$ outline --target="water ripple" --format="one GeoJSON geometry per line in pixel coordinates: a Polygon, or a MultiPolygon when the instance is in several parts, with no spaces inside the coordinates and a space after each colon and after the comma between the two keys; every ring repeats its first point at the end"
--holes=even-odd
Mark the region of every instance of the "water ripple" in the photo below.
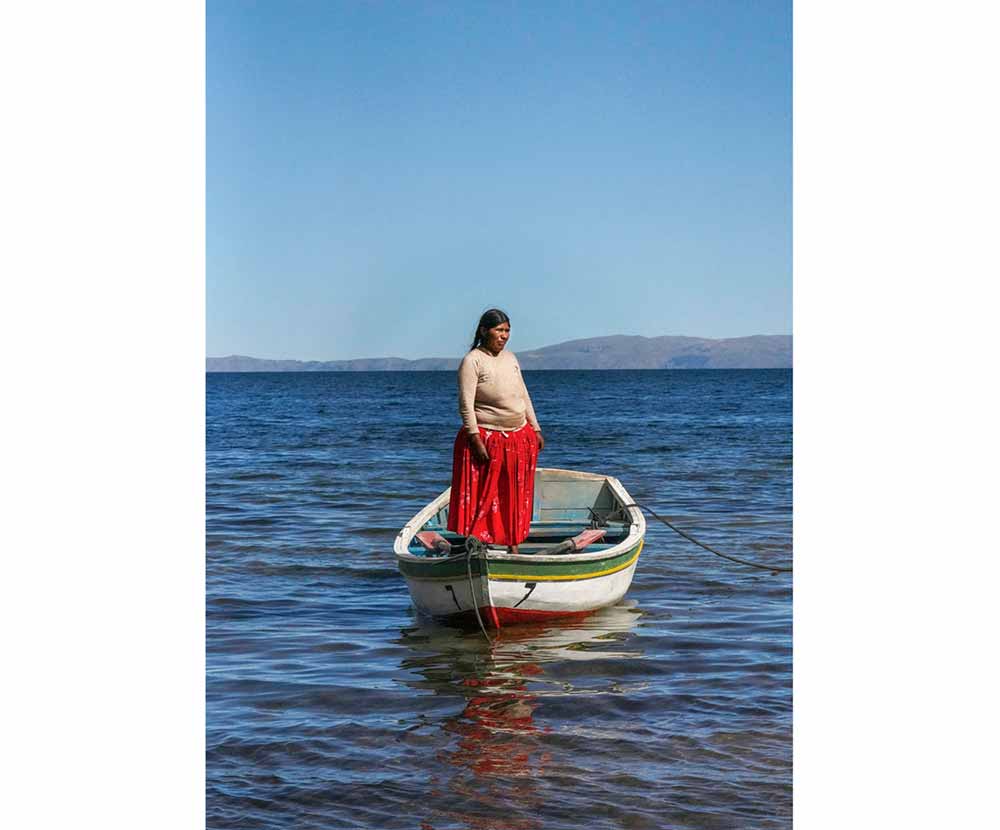
{"type": "MultiPolygon", "coordinates": [[[[207,819],[210,828],[504,828],[787,828],[791,826],[791,580],[719,561],[652,522],[633,586],[622,604],[578,622],[505,629],[492,645],[479,632],[439,627],[416,617],[390,551],[398,527],[449,483],[451,445],[458,426],[450,373],[310,373],[207,376],[207,819]]],[[[635,497],[710,544],[739,556],[785,565],[791,557],[791,373],[784,371],[686,372],[540,372],[526,374],[546,433],[545,466],[588,469],[617,475],[635,497]]]]}

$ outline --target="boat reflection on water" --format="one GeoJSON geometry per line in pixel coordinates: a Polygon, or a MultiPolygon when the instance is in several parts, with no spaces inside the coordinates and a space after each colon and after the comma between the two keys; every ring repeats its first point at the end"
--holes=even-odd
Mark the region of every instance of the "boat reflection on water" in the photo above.
{"type": "MultiPolygon", "coordinates": [[[[423,621],[403,631],[401,641],[411,652],[400,664],[409,676],[403,681],[421,692],[460,698],[452,713],[434,721],[445,744],[437,740],[434,760],[428,759],[435,818],[444,822],[465,822],[469,827],[532,830],[543,825],[532,815],[545,799],[538,792],[539,782],[552,762],[551,739],[559,724],[546,723],[545,704],[568,695],[589,695],[623,691],[613,675],[600,669],[564,671],[566,664],[610,660],[629,660],[643,656],[641,651],[624,649],[625,642],[642,615],[634,601],[627,600],[579,620],[568,620],[540,626],[515,626],[491,632],[493,643],[487,643],[480,630],[458,630],[423,621]]],[[[424,823],[425,828],[435,827],[433,821],[424,823]]]]}

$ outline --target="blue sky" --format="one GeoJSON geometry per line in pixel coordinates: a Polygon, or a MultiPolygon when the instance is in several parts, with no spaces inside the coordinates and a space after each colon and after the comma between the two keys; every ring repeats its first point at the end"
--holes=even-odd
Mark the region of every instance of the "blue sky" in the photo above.
{"type": "Polygon", "coordinates": [[[581,337],[624,334],[720,337],[791,333],[791,4],[786,2],[347,2],[248,3],[207,1],[207,353],[302,359],[452,356],[465,352],[479,313],[495,305],[510,313],[515,352],[581,337]]]}

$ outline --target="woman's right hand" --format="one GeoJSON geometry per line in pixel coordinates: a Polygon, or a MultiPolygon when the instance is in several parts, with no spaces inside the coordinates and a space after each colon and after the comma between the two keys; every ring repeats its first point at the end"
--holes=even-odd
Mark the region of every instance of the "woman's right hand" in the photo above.
{"type": "Polygon", "coordinates": [[[477,435],[475,436],[470,436],[469,440],[472,454],[474,459],[477,463],[487,463],[490,459],[484,442],[481,436],[477,435]]]}

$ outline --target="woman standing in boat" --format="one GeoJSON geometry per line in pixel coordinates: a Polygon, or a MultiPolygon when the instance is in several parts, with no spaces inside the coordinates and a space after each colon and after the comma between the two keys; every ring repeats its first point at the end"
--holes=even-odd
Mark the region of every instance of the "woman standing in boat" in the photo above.
{"type": "Polygon", "coordinates": [[[510,320],[500,309],[490,309],[482,315],[476,330],[471,350],[463,359],[458,371],[459,411],[463,424],[455,440],[448,529],[465,536],[474,536],[486,543],[508,546],[512,553],[518,553],[518,545],[527,538],[532,512],[535,467],[538,453],[545,445],[516,356],[505,348],[510,335],[510,320]]]}

